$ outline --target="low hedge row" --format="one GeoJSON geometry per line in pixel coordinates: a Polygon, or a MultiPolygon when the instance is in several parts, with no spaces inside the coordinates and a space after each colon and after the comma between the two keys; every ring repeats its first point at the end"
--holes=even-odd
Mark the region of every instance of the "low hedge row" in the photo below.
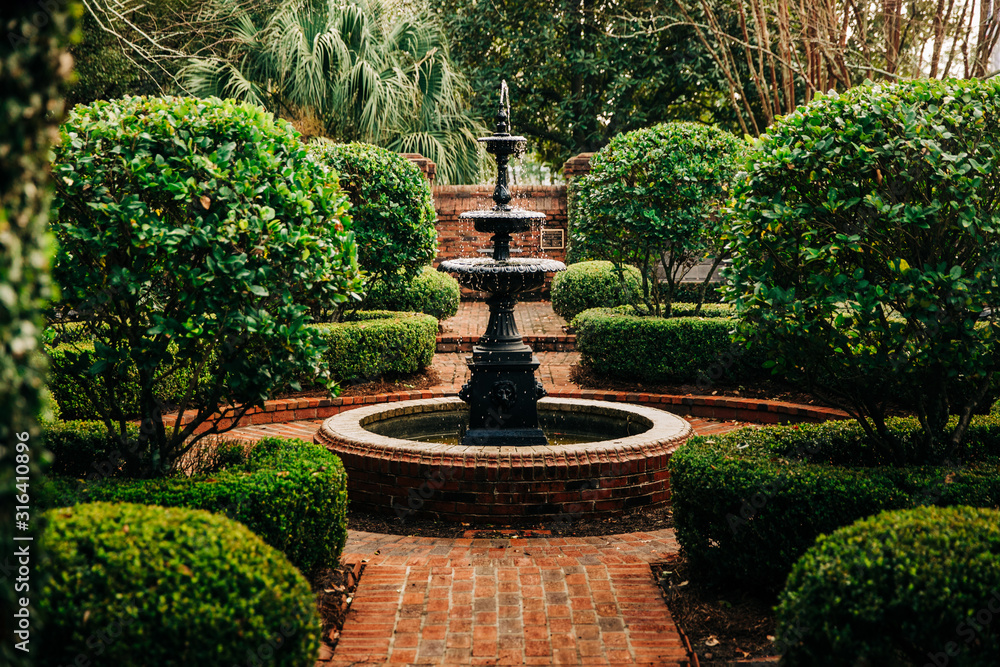
{"type": "Polygon", "coordinates": [[[32,652],[38,666],[81,665],[232,665],[249,661],[286,666],[312,664],[319,648],[320,624],[310,586],[288,560],[239,523],[205,511],[116,503],[96,503],[51,510],[45,514],[48,525],[43,535],[45,578],[37,598],[46,622],[39,637],[32,637],[32,652]]]}
{"type": "MultiPolygon", "coordinates": [[[[319,330],[329,348],[325,356],[334,379],[341,382],[350,382],[394,374],[406,374],[418,371],[430,364],[436,347],[437,321],[432,316],[411,312],[372,311],[353,312],[347,322],[310,325],[319,330]]],[[[96,363],[93,346],[80,337],[81,327],[70,329],[74,342],[68,343],[52,337],[57,344],[46,350],[53,361],[49,375],[49,386],[65,420],[83,420],[99,418],[88,397],[75,378],[86,373],[96,363]]],[[[180,369],[158,385],[157,396],[166,404],[174,404],[181,398],[191,376],[187,369],[180,369]]],[[[131,380],[115,391],[118,403],[128,417],[138,412],[138,383],[131,380]]],[[[302,385],[313,385],[313,378],[302,378],[302,385]]]]}
{"type": "MultiPolygon", "coordinates": [[[[64,419],[94,419],[99,417],[88,396],[88,392],[74,378],[86,375],[97,361],[93,345],[78,335],[73,335],[73,342],[62,343],[45,349],[51,360],[47,383],[53,397],[59,405],[64,419]]],[[[191,376],[190,369],[178,369],[175,373],[158,384],[156,390],[157,397],[167,404],[174,403],[182,396],[191,376]]],[[[120,407],[128,417],[138,413],[138,388],[137,375],[133,368],[127,382],[115,391],[120,407]]],[[[98,382],[96,391],[103,391],[104,383],[98,382]]]]}
{"type": "Polygon", "coordinates": [[[783,655],[782,663],[791,667],[839,667],[845,665],[961,665],[969,667],[993,667],[1000,658],[1000,511],[959,506],[951,508],[925,507],[879,514],[824,536],[795,564],[777,610],[777,640],[783,655]]]}
{"type": "Polygon", "coordinates": [[[735,383],[756,381],[770,377],[770,372],[763,368],[764,356],[756,349],[747,350],[730,342],[730,332],[736,327],[736,320],[729,318],[729,306],[709,304],[704,306],[700,317],[685,316],[694,311],[694,304],[674,304],[678,317],[660,318],[636,315],[630,307],[588,310],[575,317],[572,324],[576,332],[576,349],[580,352],[582,361],[597,373],[617,378],[651,382],[694,382],[707,387],[718,380],[735,383]]]}
{"type": "Polygon", "coordinates": [[[635,302],[641,291],[641,274],[635,266],[625,266],[620,277],[613,263],[608,261],[583,261],[568,266],[566,271],[560,272],[553,277],[551,285],[551,301],[554,312],[569,322],[580,313],[591,308],[607,308],[635,302]]]}
{"type": "MultiPolygon", "coordinates": [[[[691,438],[671,459],[671,482],[677,538],[696,566],[711,579],[774,592],[780,590],[794,562],[823,534],[880,511],[926,505],[1000,507],[1000,418],[975,417],[967,432],[963,463],[935,465],[925,460],[904,468],[883,465],[860,427],[852,421],[742,429],[727,435],[691,438]]],[[[909,451],[915,452],[919,424],[914,419],[896,419],[889,425],[909,451]]]]}
{"type": "MultiPolygon", "coordinates": [[[[77,433],[73,442],[64,432],[57,436],[63,440],[63,447],[54,447],[56,469],[68,467],[61,460],[75,444],[80,450],[69,455],[78,463],[93,455],[95,461],[85,479],[51,475],[41,485],[38,500],[41,506],[51,508],[98,501],[127,502],[202,509],[224,514],[244,524],[271,546],[279,550],[307,576],[320,569],[335,566],[346,541],[346,474],[340,460],[324,448],[304,441],[275,438],[263,439],[252,449],[244,462],[214,473],[190,476],[178,475],[161,479],[140,480],[109,477],[105,472],[111,458],[101,458],[115,447],[96,426],[84,427],[76,425],[77,433]]],[[[46,444],[55,443],[56,431],[51,435],[43,434],[46,444]]]]}
{"type": "Polygon", "coordinates": [[[455,278],[430,266],[426,266],[409,282],[401,286],[395,286],[382,282],[377,282],[365,297],[363,308],[370,310],[405,311],[420,312],[442,320],[448,319],[457,313],[460,301],[460,286],[455,278]]]}
{"type": "Polygon", "coordinates": [[[375,379],[384,375],[413,373],[423,369],[431,363],[435,351],[438,322],[434,317],[425,314],[384,311],[355,311],[348,322],[311,325],[320,330],[328,350],[325,355],[332,376],[339,381],[348,382],[375,379]]]}

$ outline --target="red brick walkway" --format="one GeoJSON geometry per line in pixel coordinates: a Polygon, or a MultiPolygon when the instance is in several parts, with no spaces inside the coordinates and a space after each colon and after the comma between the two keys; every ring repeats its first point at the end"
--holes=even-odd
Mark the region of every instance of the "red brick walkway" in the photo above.
{"type": "MultiPolygon", "coordinates": [[[[517,303],[514,314],[517,326],[521,334],[527,336],[547,336],[564,334],[565,320],[554,313],[550,302],[546,301],[517,303]]],[[[486,303],[481,301],[466,301],[461,303],[458,313],[453,317],[442,322],[442,334],[457,336],[476,341],[483,332],[489,319],[489,312],[486,303]]]]}
{"type": "MultiPolygon", "coordinates": [[[[367,664],[468,666],[473,665],[688,665],[688,656],[676,627],[652,577],[649,564],[678,549],[672,530],[589,538],[438,539],[395,536],[351,531],[343,560],[367,563],[334,656],[324,656],[320,664],[327,667],[367,664]]],[[[522,336],[564,336],[562,321],[547,302],[519,304],[515,313],[522,336]]],[[[572,389],[568,371],[580,356],[575,352],[539,351],[539,378],[547,389],[572,389]]],[[[443,322],[443,335],[475,341],[489,320],[485,304],[465,302],[457,316],[443,322]]],[[[311,440],[323,419],[245,426],[229,433],[252,441],[272,434],[311,440]]],[[[435,389],[455,393],[468,376],[464,352],[436,354],[433,365],[441,380],[435,389]]],[[[697,434],[718,433],[736,428],[738,423],[688,417],[697,434]]]]}
{"type": "Polygon", "coordinates": [[[320,664],[331,667],[364,664],[431,665],[465,666],[470,665],[688,665],[688,654],[651,575],[649,564],[678,549],[671,530],[592,538],[450,539],[419,538],[352,532],[344,556],[346,562],[368,561],[335,654],[320,664]]]}

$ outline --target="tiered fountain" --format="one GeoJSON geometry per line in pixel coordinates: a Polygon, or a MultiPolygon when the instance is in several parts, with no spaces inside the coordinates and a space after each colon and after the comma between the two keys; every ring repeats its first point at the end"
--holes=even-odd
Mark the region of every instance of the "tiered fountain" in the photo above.
{"type": "Polygon", "coordinates": [[[496,131],[492,136],[479,139],[497,161],[497,180],[493,195],[494,206],[491,210],[462,212],[460,219],[473,221],[475,231],[493,234],[491,258],[449,259],[441,263],[439,270],[454,273],[462,285],[490,294],[486,300],[491,314],[487,328],[467,363],[471,371],[471,378],[458,395],[471,407],[469,427],[461,442],[466,445],[546,445],[548,440],[538,425],[537,401],[547,394],[533,374],[540,364],[529,346],[523,343],[515,322],[514,309],[518,295],[539,289],[543,284],[546,274],[566,270],[564,263],[548,259],[532,258],[510,259],[511,234],[529,231],[533,222],[544,220],[544,214],[510,207],[511,195],[508,182],[508,162],[510,157],[522,154],[526,145],[526,138],[509,134],[509,106],[505,81],[501,86],[500,106],[496,120],[496,131]]]}
{"type": "Polygon", "coordinates": [[[512,208],[508,179],[508,159],[523,152],[527,140],[509,133],[509,109],[503,84],[495,134],[481,139],[498,164],[493,209],[463,213],[461,218],[472,220],[477,231],[493,234],[491,256],[443,261],[439,269],[454,273],[462,284],[486,293],[491,319],[467,363],[472,375],[456,398],[428,399],[362,407],[346,411],[325,421],[314,439],[339,455],[348,471],[348,492],[352,507],[391,513],[403,519],[419,511],[422,516],[468,523],[521,523],[610,515],[632,506],[662,504],[670,500],[668,464],[671,453],[691,435],[691,425],[675,415],[648,407],[568,398],[550,399],[533,374],[540,364],[518,332],[513,315],[517,296],[542,287],[546,274],[566,269],[562,263],[543,258],[510,258],[511,234],[528,231],[544,214],[512,208]]]}

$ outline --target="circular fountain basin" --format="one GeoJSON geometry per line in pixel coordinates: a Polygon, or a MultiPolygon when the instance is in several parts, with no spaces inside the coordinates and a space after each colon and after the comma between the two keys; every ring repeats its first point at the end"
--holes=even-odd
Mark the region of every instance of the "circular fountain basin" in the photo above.
{"type": "Polygon", "coordinates": [[[630,507],[663,505],[670,500],[668,463],[673,452],[691,436],[691,426],[678,416],[649,407],[576,399],[542,399],[537,403],[542,427],[568,438],[556,438],[545,446],[473,446],[435,442],[451,430],[457,436],[459,425],[468,420],[468,406],[457,397],[368,406],[343,412],[326,420],[314,440],[340,456],[348,473],[348,495],[353,508],[395,515],[401,519],[420,517],[476,524],[556,523],[614,515],[630,507]]]}

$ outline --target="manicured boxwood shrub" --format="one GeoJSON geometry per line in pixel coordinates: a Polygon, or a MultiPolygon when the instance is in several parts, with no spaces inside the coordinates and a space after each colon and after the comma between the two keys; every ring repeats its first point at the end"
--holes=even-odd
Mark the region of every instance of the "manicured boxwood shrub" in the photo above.
{"type": "Polygon", "coordinates": [[[888,466],[884,453],[872,447],[858,423],[850,421],[743,429],[726,435],[693,438],[675,453],[671,461],[671,482],[677,538],[697,568],[713,580],[771,591],[780,590],[794,562],[823,534],[884,510],[903,509],[921,505],[1000,507],[1000,418],[983,416],[972,419],[967,437],[968,456],[961,463],[945,461],[940,457],[920,459],[920,427],[916,419],[891,419],[888,426],[915,463],[909,467],[888,466]]]}
{"type": "MultiPolygon", "coordinates": [[[[597,373],[617,378],[653,382],[695,382],[706,387],[719,380],[734,383],[761,380],[771,374],[763,368],[764,359],[756,348],[746,349],[731,342],[730,335],[736,325],[725,305],[705,304],[700,317],[682,317],[662,318],[638,315],[629,307],[587,310],[575,317],[571,324],[576,331],[576,349],[580,352],[582,361],[597,373]]],[[[678,315],[693,313],[694,304],[676,304],[678,315]]]]}
{"type": "Polygon", "coordinates": [[[641,275],[636,267],[626,266],[620,277],[613,263],[608,261],[586,261],[569,265],[567,270],[556,274],[553,278],[551,286],[551,299],[553,310],[569,323],[579,313],[592,308],[606,308],[638,303],[641,286],[641,275]]]}
{"type": "Polygon", "coordinates": [[[311,325],[321,333],[323,341],[328,347],[324,359],[328,366],[332,377],[341,382],[347,382],[378,378],[385,375],[414,373],[430,365],[435,351],[438,323],[434,317],[418,313],[383,311],[357,311],[350,314],[350,320],[337,323],[311,325]]]}
{"type": "Polygon", "coordinates": [[[992,667],[1000,660],[1000,510],[959,506],[949,508],[927,507],[879,514],[823,536],[795,564],[777,610],[778,644],[784,650],[783,663],[791,667],[840,667],[844,665],[954,665],[992,667]]]}
{"type": "Polygon", "coordinates": [[[445,320],[455,315],[458,311],[460,299],[460,287],[455,277],[425,265],[413,279],[401,285],[391,286],[384,283],[376,283],[365,297],[364,308],[371,310],[408,311],[418,312],[430,315],[439,320],[445,320]]]}
{"type": "MultiPolygon", "coordinates": [[[[181,474],[159,479],[141,480],[106,477],[103,465],[112,458],[97,459],[88,471],[80,470],[82,455],[76,459],[77,475],[87,474],[87,480],[51,475],[40,488],[39,502],[45,507],[60,507],[82,502],[130,502],[202,509],[222,513],[244,524],[271,546],[279,550],[306,575],[336,564],[346,541],[346,474],[339,459],[322,447],[299,440],[268,438],[257,443],[243,463],[209,475],[185,476],[181,474]]],[[[93,432],[99,425],[93,424],[89,430],[84,426],[66,427],[77,429],[75,444],[65,431],[54,430],[49,438],[63,440],[63,451],[76,444],[100,454],[114,450],[112,445],[101,445],[93,432]]],[[[56,466],[61,458],[57,452],[56,466]]]]}
{"type": "MultiPolygon", "coordinates": [[[[683,282],[675,285],[675,301],[682,303],[697,303],[700,295],[702,286],[701,282],[683,282]]],[[[723,295],[718,291],[723,283],[715,282],[710,282],[706,287],[704,300],[704,304],[722,303],[723,299],[723,295]]]]}
{"type": "MultiPolygon", "coordinates": [[[[48,376],[48,386],[55,400],[59,403],[64,420],[97,419],[101,416],[93,403],[94,394],[86,390],[76,379],[79,374],[84,373],[99,361],[92,342],[87,342],[82,335],[76,334],[77,341],[46,348],[46,352],[53,363],[48,376]]],[[[182,397],[191,377],[191,368],[182,368],[161,378],[154,386],[155,395],[162,405],[174,405],[182,397]]],[[[117,406],[129,418],[137,417],[140,412],[138,370],[133,366],[115,390],[117,406]]],[[[96,375],[91,381],[100,388],[99,393],[107,394],[105,377],[96,375]]],[[[209,381],[206,375],[201,381],[209,381]]],[[[78,332],[86,330],[81,327],[78,332]]]]}
{"type": "Polygon", "coordinates": [[[437,251],[436,213],[433,207],[430,185],[415,165],[396,153],[381,147],[363,143],[335,144],[325,139],[309,144],[309,152],[317,162],[338,173],[341,188],[347,193],[352,205],[350,211],[358,244],[358,263],[368,274],[365,287],[370,288],[381,282],[396,286],[405,284],[423,267],[433,260],[437,251]]]}
{"type": "Polygon", "coordinates": [[[38,665],[46,667],[79,664],[78,655],[102,665],[242,665],[250,653],[260,662],[297,667],[314,662],[319,649],[320,624],[309,585],[285,557],[239,523],[205,511],[121,503],[96,503],[49,510],[43,542],[48,554],[39,569],[50,574],[42,582],[36,598],[49,623],[31,645],[38,665]]]}

